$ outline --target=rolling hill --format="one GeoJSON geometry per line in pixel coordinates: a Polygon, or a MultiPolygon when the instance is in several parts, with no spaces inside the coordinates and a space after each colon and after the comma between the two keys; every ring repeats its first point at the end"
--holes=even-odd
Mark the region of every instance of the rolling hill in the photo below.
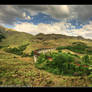
{"type": "Polygon", "coordinates": [[[40,33],[35,36],[32,35],[27,33],[21,32],[15,31],[17,30],[10,29],[0,26],[0,31],[3,35],[4,37],[5,35],[5,39],[2,39],[2,42],[0,42],[0,45],[7,46],[7,45],[12,46],[17,46],[28,43],[32,46],[30,47],[34,47],[35,44],[35,48],[39,48],[40,45],[41,47],[40,48],[45,46],[46,47],[54,47],[58,46],[63,45],[71,44],[72,42],[79,41],[86,43],[88,44],[86,45],[92,45],[92,41],[89,39],[85,39],[79,36],[77,37],[68,36],[57,34],[44,34],[40,33]]]}
{"type": "MultiPolygon", "coordinates": [[[[2,48],[0,48],[0,86],[28,86],[35,87],[39,86],[43,87],[44,86],[57,87],[57,86],[61,87],[61,86],[65,87],[70,86],[70,87],[75,86],[90,86],[91,84],[88,79],[87,76],[78,76],[80,77],[72,76],[67,76],[57,75],[47,72],[43,70],[37,69],[34,64],[33,59],[32,57],[22,57],[13,53],[9,53],[4,51],[4,50],[6,47],[13,48],[18,48],[23,45],[28,44],[26,48],[25,48],[23,52],[27,54],[29,54],[34,50],[41,48],[50,48],[54,47],[65,46],[72,45],[72,43],[77,42],[81,42],[86,44],[86,45],[91,47],[92,45],[92,40],[86,39],[83,38],[79,36],[80,37],[75,37],[62,35],[58,34],[43,34],[41,33],[35,36],[32,35],[27,33],[21,32],[15,31],[17,30],[10,29],[0,26],[0,33],[1,37],[0,46],[2,46],[2,48]]],[[[63,50],[64,53],[64,51],[66,52],[70,50],[63,50]]],[[[74,53],[73,50],[72,53],[74,53]]],[[[79,55],[81,55],[80,53],[79,55]]]]}

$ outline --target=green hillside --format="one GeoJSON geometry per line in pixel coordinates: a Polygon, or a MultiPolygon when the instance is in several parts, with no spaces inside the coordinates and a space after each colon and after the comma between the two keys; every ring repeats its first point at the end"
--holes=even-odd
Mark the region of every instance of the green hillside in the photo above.
{"type": "Polygon", "coordinates": [[[31,41],[32,35],[26,33],[14,31],[8,30],[8,31],[5,29],[1,30],[3,31],[0,30],[6,38],[7,39],[3,39],[3,40],[0,44],[1,45],[15,45],[15,46],[27,43],[31,41]]]}
{"type": "Polygon", "coordinates": [[[7,46],[9,45],[11,47],[16,47],[24,44],[28,44],[29,42],[29,45],[26,51],[30,50],[29,49],[29,48],[34,50],[34,49],[46,47],[54,47],[63,46],[70,45],[74,42],[78,42],[80,41],[86,43],[87,45],[92,46],[92,41],[90,40],[85,39],[81,37],[76,37],[68,36],[57,34],[48,34],[46,35],[41,33],[35,36],[32,35],[27,33],[15,31],[15,30],[5,28],[1,26],[0,27],[0,31],[3,35],[4,37],[5,35],[5,39],[2,39],[2,42],[0,42],[0,46],[7,46]]]}
{"type": "MultiPolygon", "coordinates": [[[[80,87],[92,86],[92,74],[88,75],[82,74],[84,75],[75,76],[73,75],[74,71],[69,70],[71,71],[63,70],[68,68],[67,66],[68,62],[72,61],[71,63],[73,64],[77,62],[78,63],[82,64],[84,67],[85,63],[87,66],[92,64],[92,40],[81,38],[83,37],[76,37],[68,36],[57,34],[43,34],[41,33],[35,36],[32,35],[27,33],[22,32],[18,32],[18,31],[2,27],[1,25],[0,27],[0,86],[23,86],[46,87],[50,86],[48,87],[75,87],[82,86],[80,87]],[[43,54],[40,55],[37,63],[35,65],[33,59],[33,58],[31,55],[32,51],[42,48],[52,48],[55,47],[57,48],[56,52],[51,53],[47,53],[46,56],[42,55],[43,54]],[[51,62],[45,57],[48,57],[49,56],[53,58],[52,62],[51,62]],[[61,72],[61,64],[63,68],[62,68],[64,73],[61,72]],[[71,73],[71,75],[68,74],[71,73]]],[[[76,68],[74,67],[75,70],[79,72],[79,67],[76,68]]],[[[85,70],[88,72],[88,71],[86,68],[85,70]]]]}

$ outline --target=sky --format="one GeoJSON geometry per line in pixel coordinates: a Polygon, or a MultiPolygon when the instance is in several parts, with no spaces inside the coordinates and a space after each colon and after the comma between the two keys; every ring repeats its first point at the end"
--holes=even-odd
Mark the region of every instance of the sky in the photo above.
{"type": "Polygon", "coordinates": [[[40,33],[49,34],[53,34],[51,33],[57,34],[61,34],[71,36],[81,36],[88,39],[92,39],[92,5],[0,5],[0,25],[4,26],[8,28],[11,28],[21,32],[26,32],[35,35],[40,33]]]}

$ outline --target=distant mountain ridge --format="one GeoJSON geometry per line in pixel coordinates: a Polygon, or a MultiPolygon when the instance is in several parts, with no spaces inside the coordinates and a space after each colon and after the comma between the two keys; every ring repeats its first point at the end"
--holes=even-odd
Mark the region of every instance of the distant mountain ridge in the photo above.
{"type": "Polygon", "coordinates": [[[65,44],[69,44],[75,41],[80,41],[78,40],[88,42],[92,42],[92,40],[88,39],[84,39],[83,37],[79,36],[78,37],[68,36],[60,34],[46,34],[40,33],[34,36],[34,35],[27,33],[23,32],[19,32],[15,30],[6,28],[2,26],[0,26],[0,33],[4,34],[2,35],[5,36],[5,39],[2,39],[2,42],[0,42],[1,47],[2,46],[10,45],[17,46],[22,45],[28,43],[29,43],[32,48],[36,48],[37,50],[37,48],[41,48],[41,45],[43,49],[44,46],[51,47],[53,47],[56,46],[54,47],[65,44]],[[32,46],[33,44],[33,47],[32,46]]]}
{"type": "Polygon", "coordinates": [[[46,34],[40,33],[36,35],[36,38],[40,40],[44,39],[43,40],[49,39],[47,40],[51,39],[56,40],[54,39],[65,38],[76,38],[80,40],[88,40],[92,41],[91,39],[86,39],[81,36],[73,37],[75,36],[68,36],[60,34],[46,34]]]}
{"type": "MultiPolygon", "coordinates": [[[[43,34],[43,33],[40,33],[36,35],[34,37],[36,37],[37,39],[41,39],[42,36],[43,38],[45,39],[45,38],[50,39],[53,38],[53,39],[58,39],[58,38],[78,38],[78,39],[85,39],[85,38],[83,38],[82,36],[77,36],[77,37],[74,37],[74,36],[67,36],[62,34],[43,34]],[[44,38],[44,37],[46,37],[44,38]]],[[[6,31],[9,32],[11,35],[12,33],[25,33],[25,34],[29,34],[29,33],[26,33],[26,32],[19,32],[20,31],[14,30],[15,29],[5,28],[6,27],[0,26],[0,32],[2,32],[2,33],[6,33],[6,31]]],[[[34,36],[32,34],[29,35],[34,36]]],[[[87,40],[91,40],[91,39],[87,39],[87,40]]]]}

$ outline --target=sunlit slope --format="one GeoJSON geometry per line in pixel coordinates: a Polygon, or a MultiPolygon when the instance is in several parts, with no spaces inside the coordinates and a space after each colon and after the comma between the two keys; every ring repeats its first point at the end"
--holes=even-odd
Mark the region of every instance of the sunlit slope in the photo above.
{"type": "Polygon", "coordinates": [[[92,46],[92,41],[90,40],[85,39],[81,37],[76,37],[68,36],[57,34],[43,34],[41,33],[35,36],[32,35],[27,33],[21,32],[16,31],[16,30],[4,28],[5,27],[0,26],[0,32],[2,32],[6,38],[1,41],[3,42],[0,42],[0,46],[5,46],[14,47],[29,43],[29,44],[26,49],[25,52],[30,53],[30,51],[41,48],[50,48],[54,47],[63,46],[72,45],[73,42],[80,42],[78,41],[86,43],[88,46],[92,46]]]}
{"type": "MultiPolygon", "coordinates": [[[[22,57],[19,55],[14,54],[5,52],[5,51],[2,49],[6,47],[3,46],[15,47],[18,47],[24,44],[30,43],[24,51],[26,53],[32,53],[30,52],[36,49],[43,48],[49,48],[61,46],[65,46],[72,45],[73,42],[82,42],[89,46],[92,46],[92,41],[90,40],[83,39],[82,37],[71,37],[63,35],[55,34],[46,34],[48,35],[43,34],[39,34],[35,36],[32,35],[27,33],[22,32],[18,32],[15,30],[9,29],[2,27],[0,27],[0,31],[5,37],[5,39],[2,39],[1,43],[0,41],[0,46],[2,46],[4,47],[0,49],[0,86],[34,86],[54,86],[54,87],[58,86],[62,87],[61,86],[67,87],[65,86],[89,86],[90,84],[89,80],[84,76],[84,77],[73,76],[71,77],[69,76],[55,75],[51,73],[36,68],[33,62],[33,58],[31,57],[22,57]]],[[[79,53],[76,53],[72,51],[64,49],[62,52],[69,52],[80,55],[79,53]]]]}
{"type": "Polygon", "coordinates": [[[87,78],[85,77],[81,78],[83,77],[78,77],[76,76],[77,77],[71,76],[73,77],[59,75],[55,75],[42,70],[40,70],[36,68],[35,67],[33,63],[33,58],[25,57],[24,58],[14,54],[3,52],[5,51],[0,50],[0,86],[22,86],[37,87],[66,87],[70,86],[68,87],[77,86],[89,86],[90,84],[87,78]]]}
{"type": "Polygon", "coordinates": [[[31,42],[32,36],[32,35],[26,33],[14,31],[9,30],[7,31],[4,27],[2,31],[2,29],[0,30],[4,35],[6,38],[5,40],[4,38],[0,44],[1,45],[7,46],[8,45],[15,45],[15,46],[24,44],[29,43],[31,42]]]}

